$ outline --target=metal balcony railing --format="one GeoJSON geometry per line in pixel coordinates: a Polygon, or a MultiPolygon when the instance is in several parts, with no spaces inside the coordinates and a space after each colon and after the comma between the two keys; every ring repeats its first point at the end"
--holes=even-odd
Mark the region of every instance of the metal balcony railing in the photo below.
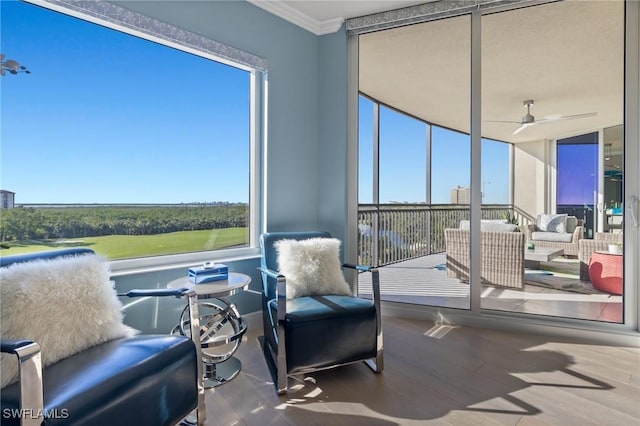
{"type": "MultiPolygon", "coordinates": [[[[461,220],[469,220],[469,205],[385,204],[360,204],[358,215],[358,262],[362,264],[381,266],[445,251],[444,228],[458,228],[461,220]]],[[[482,205],[482,219],[495,219],[514,218],[522,225],[529,221],[511,205],[482,205]]]]}

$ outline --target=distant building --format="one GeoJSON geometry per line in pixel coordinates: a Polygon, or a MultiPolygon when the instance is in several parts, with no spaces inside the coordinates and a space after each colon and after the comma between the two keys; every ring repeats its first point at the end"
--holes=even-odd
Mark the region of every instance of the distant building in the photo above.
{"type": "Polygon", "coordinates": [[[13,209],[15,205],[15,193],[10,191],[4,190],[0,190],[0,208],[3,209],[13,209]]]}
{"type": "Polygon", "coordinates": [[[465,187],[458,186],[452,189],[450,193],[450,204],[470,204],[470,187],[465,187]]]}

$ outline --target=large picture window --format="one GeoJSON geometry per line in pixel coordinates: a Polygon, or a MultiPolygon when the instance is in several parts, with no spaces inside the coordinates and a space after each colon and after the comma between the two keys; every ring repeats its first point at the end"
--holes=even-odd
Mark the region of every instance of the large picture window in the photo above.
{"type": "Polygon", "coordinates": [[[0,221],[1,253],[6,255],[79,245],[88,246],[111,260],[216,250],[251,246],[253,188],[256,188],[252,142],[252,106],[255,72],[247,67],[218,62],[209,55],[168,46],[24,2],[2,2],[2,59],[16,61],[28,72],[6,73],[2,78],[2,143],[1,174],[2,190],[13,193],[14,207],[1,210],[0,221]]]}

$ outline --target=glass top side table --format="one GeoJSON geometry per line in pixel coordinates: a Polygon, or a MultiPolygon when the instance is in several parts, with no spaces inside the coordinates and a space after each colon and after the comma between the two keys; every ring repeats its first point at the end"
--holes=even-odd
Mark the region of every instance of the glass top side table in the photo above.
{"type": "MultiPolygon", "coordinates": [[[[246,290],[252,279],[247,275],[230,271],[228,279],[199,284],[194,284],[186,276],[172,281],[167,284],[167,288],[184,288],[195,289],[199,301],[200,327],[202,354],[202,360],[204,367],[204,380],[205,388],[212,388],[228,382],[239,374],[241,367],[241,362],[233,356],[236,351],[247,328],[246,322],[240,315],[235,304],[228,302],[223,298],[246,290]]],[[[187,306],[180,316],[180,323],[173,328],[172,334],[178,333],[190,337],[190,324],[187,306]]]]}

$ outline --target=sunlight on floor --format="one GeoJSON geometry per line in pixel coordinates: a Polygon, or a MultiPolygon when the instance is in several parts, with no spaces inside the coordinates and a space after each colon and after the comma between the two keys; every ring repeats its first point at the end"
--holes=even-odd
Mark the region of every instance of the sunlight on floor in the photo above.
{"type": "Polygon", "coordinates": [[[531,292],[519,290],[513,290],[488,287],[483,292],[481,297],[490,297],[499,299],[522,300],[537,300],[560,301],[603,302],[621,302],[621,296],[613,296],[606,294],[583,294],[567,292],[558,293],[544,292],[531,292]]]}

